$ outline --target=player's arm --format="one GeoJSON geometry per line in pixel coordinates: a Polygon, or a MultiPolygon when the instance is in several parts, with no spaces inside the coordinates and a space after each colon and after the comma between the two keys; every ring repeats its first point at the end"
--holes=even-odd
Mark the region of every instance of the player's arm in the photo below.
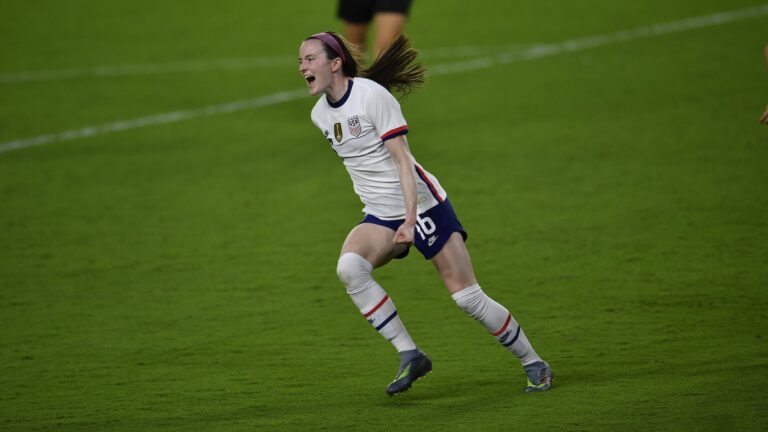
{"type": "Polygon", "coordinates": [[[416,179],[413,159],[409,150],[407,142],[404,135],[401,135],[385,141],[385,145],[390,153],[398,168],[400,183],[404,198],[406,213],[405,221],[398,229],[392,241],[396,244],[402,243],[411,244],[413,240],[417,211],[417,194],[416,179]]]}

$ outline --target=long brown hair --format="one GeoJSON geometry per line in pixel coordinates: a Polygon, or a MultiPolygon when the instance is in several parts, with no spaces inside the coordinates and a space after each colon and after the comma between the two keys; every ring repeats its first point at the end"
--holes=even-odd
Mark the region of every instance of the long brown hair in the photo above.
{"type": "MultiPolygon", "coordinates": [[[[403,96],[407,95],[413,90],[421,86],[425,83],[426,70],[422,64],[416,61],[419,52],[412,47],[410,40],[404,35],[398,36],[374,61],[368,68],[361,68],[363,56],[361,50],[336,33],[328,31],[327,33],[337,40],[347,60],[342,63],[342,73],[348,77],[358,76],[370,79],[381,85],[391,92],[396,92],[403,96]]],[[[331,60],[341,56],[328,45],[321,41],[327,56],[331,60]]]]}

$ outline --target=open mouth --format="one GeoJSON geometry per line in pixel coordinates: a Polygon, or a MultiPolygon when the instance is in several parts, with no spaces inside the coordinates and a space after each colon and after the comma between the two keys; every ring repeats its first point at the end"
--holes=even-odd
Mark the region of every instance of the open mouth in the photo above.
{"type": "Polygon", "coordinates": [[[308,84],[310,84],[315,81],[316,78],[313,76],[306,76],[305,79],[306,80],[308,84]]]}

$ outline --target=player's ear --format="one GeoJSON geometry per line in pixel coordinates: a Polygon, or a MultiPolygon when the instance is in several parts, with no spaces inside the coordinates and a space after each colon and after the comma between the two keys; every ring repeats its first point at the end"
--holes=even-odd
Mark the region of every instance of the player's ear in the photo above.
{"type": "Polygon", "coordinates": [[[335,57],[331,62],[332,72],[335,72],[341,69],[342,67],[342,63],[343,63],[340,57],[335,57]]]}

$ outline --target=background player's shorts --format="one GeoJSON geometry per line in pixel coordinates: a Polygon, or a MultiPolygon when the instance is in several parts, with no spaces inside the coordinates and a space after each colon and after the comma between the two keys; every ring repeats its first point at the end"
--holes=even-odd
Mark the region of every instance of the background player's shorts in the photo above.
{"type": "Polygon", "coordinates": [[[353,23],[369,23],[375,13],[384,12],[393,12],[400,13],[407,16],[411,4],[411,0],[340,0],[337,16],[345,21],[353,23]]]}
{"type": "MultiPolygon", "coordinates": [[[[456,215],[449,201],[445,201],[418,215],[414,237],[414,245],[426,259],[431,259],[441,250],[453,232],[459,232],[466,242],[467,235],[456,215]]],[[[370,223],[387,227],[396,231],[405,219],[393,220],[383,220],[367,214],[360,223],[370,223]]],[[[400,259],[408,255],[409,248],[403,253],[395,258],[400,259]]]]}

